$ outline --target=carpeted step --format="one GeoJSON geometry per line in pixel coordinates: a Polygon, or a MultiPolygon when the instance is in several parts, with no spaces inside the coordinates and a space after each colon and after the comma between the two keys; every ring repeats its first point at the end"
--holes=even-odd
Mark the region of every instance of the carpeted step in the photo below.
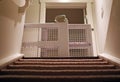
{"type": "Polygon", "coordinates": [[[47,69],[54,70],[57,69],[55,70],[66,69],[112,69],[116,67],[113,65],[9,65],[8,68],[13,69],[39,69],[40,70],[45,69],[46,70],[47,69]]]}
{"type": "Polygon", "coordinates": [[[22,76],[20,75],[3,75],[5,76],[0,76],[0,81],[3,82],[69,82],[67,81],[72,82],[120,82],[120,75],[101,75],[103,76],[99,75],[93,75],[89,76],[91,75],[81,76],[76,75],[70,76],[72,75],[62,76],[55,76],[57,75],[51,76],[41,76],[27,75],[22,76]]]}
{"type": "Polygon", "coordinates": [[[28,62],[100,62],[104,60],[102,59],[19,59],[19,61],[28,62]]]}
{"type": "Polygon", "coordinates": [[[97,62],[26,62],[20,61],[22,62],[19,61],[14,62],[15,65],[104,65],[109,63],[105,61],[97,62]]]}
{"type": "Polygon", "coordinates": [[[16,82],[14,81],[21,82],[56,82],[69,82],[67,81],[74,82],[109,82],[120,82],[120,69],[115,67],[117,66],[112,64],[111,64],[104,60],[97,57],[97,58],[62,58],[64,59],[58,58],[39,58],[24,58],[20,59],[9,65],[5,68],[0,71],[0,82],[16,82]]]}
{"type": "Polygon", "coordinates": [[[79,57],[23,57],[23,59],[99,59],[99,57],[97,56],[83,56],[79,57]]]}
{"type": "Polygon", "coordinates": [[[103,69],[93,70],[39,70],[25,69],[3,69],[2,71],[1,69],[1,74],[4,75],[12,75],[10,74],[14,75],[18,74],[16,75],[29,75],[27,74],[32,75],[52,75],[50,76],[55,75],[59,75],[57,76],[62,75],[120,75],[120,69],[115,69],[117,70],[113,69],[105,69],[101,70],[103,69]]]}

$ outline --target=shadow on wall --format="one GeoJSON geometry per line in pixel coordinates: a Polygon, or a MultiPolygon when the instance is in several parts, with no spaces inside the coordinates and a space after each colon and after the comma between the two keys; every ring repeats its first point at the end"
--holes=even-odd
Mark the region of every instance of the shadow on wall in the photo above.
{"type": "MultiPolygon", "coordinates": [[[[23,31],[24,23],[24,19],[25,13],[23,12],[19,13],[19,5],[15,4],[13,0],[0,0],[0,58],[2,58],[10,55],[11,54],[20,53],[20,51],[21,47],[20,49],[21,44],[23,31]]],[[[22,1],[26,1],[24,0],[18,0],[18,2],[22,1]]],[[[23,3],[22,3],[23,5],[25,4],[23,3]]]]}
{"type": "Polygon", "coordinates": [[[107,35],[106,44],[105,49],[105,53],[107,53],[115,57],[120,58],[120,0],[113,0],[113,3],[111,15],[110,19],[108,32],[107,35]]]}

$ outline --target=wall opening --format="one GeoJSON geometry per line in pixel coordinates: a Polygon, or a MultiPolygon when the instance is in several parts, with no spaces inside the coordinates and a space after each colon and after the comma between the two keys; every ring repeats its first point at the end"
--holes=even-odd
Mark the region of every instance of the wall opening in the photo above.
{"type": "Polygon", "coordinates": [[[46,20],[47,24],[49,22],[54,22],[55,17],[58,15],[66,15],[66,16],[68,20],[69,24],[84,24],[84,9],[80,8],[79,9],[71,8],[65,8],[67,9],[60,8],[56,9],[52,8],[47,8],[46,11],[46,20]]]}

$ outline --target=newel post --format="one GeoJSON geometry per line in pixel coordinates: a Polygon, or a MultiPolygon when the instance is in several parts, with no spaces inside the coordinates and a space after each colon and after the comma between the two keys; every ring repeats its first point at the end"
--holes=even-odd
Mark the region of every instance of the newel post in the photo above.
{"type": "Polygon", "coordinates": [[[26,10],[30,5],[30,0],[25,0],[25,5],[21,7],[20,6],[18,12],[20,13],[24,13],[26,10]]]}

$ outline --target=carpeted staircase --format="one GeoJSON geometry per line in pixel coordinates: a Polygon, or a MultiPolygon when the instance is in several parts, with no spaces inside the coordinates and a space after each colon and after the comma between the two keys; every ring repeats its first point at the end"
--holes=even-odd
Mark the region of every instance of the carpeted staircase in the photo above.
{"type": "Polygon", "coordinates": [[[47,82],[45,81],[50,82],[75,82],[73,81],[78,82],[120,82],[120,68],[113,64],[109,63],[107,63],[109,62],[98,57],[80,57],[78,58],[22,58],[18,60],[13,63],[2,69],[1,68],[0,75],[0,82],[47,82]]]}

